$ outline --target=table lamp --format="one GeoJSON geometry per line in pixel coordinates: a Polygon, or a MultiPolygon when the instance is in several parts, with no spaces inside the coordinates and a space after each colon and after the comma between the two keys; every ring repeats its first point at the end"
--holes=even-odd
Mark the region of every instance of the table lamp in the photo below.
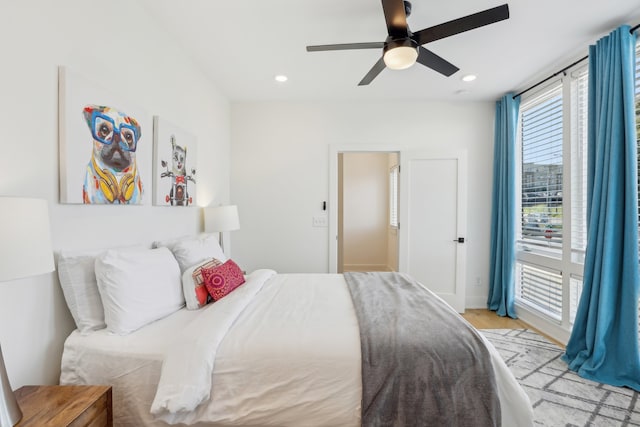
{"type": "MultiPolygon", "coordinates": [[[[42,199],[0,197],[0,281],[8,281],[55,271],[50,233],[47,201],[42,199]]],[[[12,427],[20,421],[22,414],[10,385],[0,346],[0,427],[12,427]]]]}
{"type": "Polygon", "coordinates": [[[219,232],[219,242],[224,253],[223,238],[223,232],[236,230],[240,229],[238,212],[236,205],[209,207],[204,208],[204,224],[205,232],[219,232]]]}

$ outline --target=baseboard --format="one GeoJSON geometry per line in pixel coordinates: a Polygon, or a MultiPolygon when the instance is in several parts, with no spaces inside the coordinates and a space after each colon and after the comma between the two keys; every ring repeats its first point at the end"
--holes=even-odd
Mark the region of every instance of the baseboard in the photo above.
{"type": "Polygon", "coordinates": [[[365,272],[370,271],[391,271],[387,265],[383,264],[344,264],[343,271],[365,272]]]}
{"type": "Polygon", "coordinates": [[[468,309],[486,309],[487,307],[487,300],[486,296],[466,296],[465,301],[465,308],[468,309]]]}
{"type": "Polygon", "coordinates": [[[521,305],[516,305],[515,308],[516,314],[518,318],[529,325],[566,346],[570,335],[570,332],[563,328],[558,324],[551,320],[545,318],[541,316],[521,305]]]}

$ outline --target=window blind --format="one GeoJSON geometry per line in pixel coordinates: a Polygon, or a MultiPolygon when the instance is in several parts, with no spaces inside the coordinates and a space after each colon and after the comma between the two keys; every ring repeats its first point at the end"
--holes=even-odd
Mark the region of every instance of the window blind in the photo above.
{"type": "Polygon", "coordinates": [[[562,314],[562,276],[560,272],[553,271],[517,261],[516,268],[517,297],[519,301],[532,306],[538,310],[558,320],[561,320],[562,314]]]}
{"type": "Polygon", "coordinates": [[[572,325],[574,324],[579,302],[581,296],[583,285],[582,278],[578,278],[573,276],[570,279],[570,299],[569,303],[570,323],[572,325]]]}
{"type": "Polygon", "coordinates": [[[398,195],[399,183],[399,166],[395,165],[390,169],[389,178],[389,222],[391,227],[398,228],[398,205],[399,199],[398,195]]]}
{"type": "Polygon", "coordinates": [[[524,242],[538,246],[561,248],[562,242],[562,200],[563,178],[563,112],[562,85],[560,81],[540,95],[524,103],[521,108],[520,132],[522,149],[521,180],[521,235],[524,242]]]}
{"type": "Polygon", "coordinates": [[[588,70],[584,69],[576,73],[573,83],[572,97],[573,125],[571,151],[572,160],[571,201],[571,245],[573,262],[583,263],[587,240],[587,221],[586,217],[587,189],[587,140],[588,118],[588,70]]]}

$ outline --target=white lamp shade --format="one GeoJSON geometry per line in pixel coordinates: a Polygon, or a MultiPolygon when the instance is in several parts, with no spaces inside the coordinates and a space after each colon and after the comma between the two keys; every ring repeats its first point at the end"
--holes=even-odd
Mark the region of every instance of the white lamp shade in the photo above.
{"type": "Polygon", "coordinates": [[[0,281],[6,281],[51,272],[55,270],[51,240],[47,200],[40,199],[0,197],[0,281]]]}
{"type": "Polygon", "coordinates": [[[205,232],[221,232],[237,230],[240,228],[238,212],[236,205],[229,205],[225,206],[209,207],[204,208],[204,222],[205,232]]]}

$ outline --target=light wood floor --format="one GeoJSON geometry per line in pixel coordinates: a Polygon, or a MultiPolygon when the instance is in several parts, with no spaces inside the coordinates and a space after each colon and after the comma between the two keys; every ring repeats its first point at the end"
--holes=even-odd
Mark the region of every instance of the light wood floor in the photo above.
{"type": "Polygon", "coordinates": [[[519,329],[530,328],[530,326],[521,320],[498,316],[495,312],[485,309],[467,309],[462,316],[477,329],[519,329]]]}
{"type": "Polygon", "coordinates": [[[462,316],[477,329],[530,329],[545,337],[564,349],[566,347],[561,343],[535,328],[524,322],[518,319],[514,319],[507,317],[498,316],[495,312],[484,309],[468,309],[462,316]]]}

